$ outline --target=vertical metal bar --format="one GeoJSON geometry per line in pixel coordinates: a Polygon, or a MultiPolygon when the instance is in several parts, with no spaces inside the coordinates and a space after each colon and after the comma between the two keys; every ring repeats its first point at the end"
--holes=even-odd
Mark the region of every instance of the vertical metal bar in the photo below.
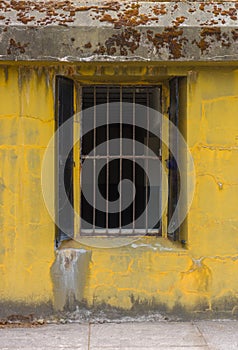
{"type": "Polygon", "coordinates": [[[83,146],[82,142],[83,128],[83,89],[81,86],[79,91],[80,97],[80,108],[79,106],[80,114],[79,127],[80,137],[79,148],[80,146],[79,155],[80,159],[79,160],[80,171],[79,180],[79,204],[80,215],[79,224],[79,232],[75,233],[80,235],[80,233],[82,229],[82,204],[81,200],[83,184],[82,164],[83,146]]]}
{"type": "Polygon", "coordinates": [[[96,88],[94,85],[93,95],[94,93],[94,119],[93,121],[94,125],[94,129],[93,138],[94,136],[93,143],[93,152],[94,156],[93,163],[93,234],[95,234],[95,230],[96,214],[96,209],[95,211],[96,205],[96,185],[97,187],[96,180],[96,158],[95,160],[96,152],[96,88]]]}
{"type": "Polygon", "coordinates": [[[150,114],[149,105],[149,93],[147,88],[147,94],[146,111],[146,131],[147,135],[146,136],[146,160],[145,158],[146,166],[146,184],[145,182],[146,190],[146,199],[145,197],[146,203],[146,235],[148,232],[148,208],[147,204],[148,200],[148,176],[147,178],[148,170],[148,157],[149,139],[149,112],[150,114]]]}
{"type": "MultiPolygon", "coordinates": [[[[133,194],[134,196],[135,180],[135,106],[135,88],[133,88],[133,134],[132,138],[133,146],[133,186],[133,194]]],[[[132,216],[133,222],[132,220],[133,226],[133,233],[135,233],[135,200],[133,200],[133,211],[132,216]]]]}
{"type": "Polygon", "coordinates": [[[119,209],[119,231],[121,235],[122,231],[122,217],[121,213],[122,207],[122,86],[120,86],[120,170],[120,179],[119,177],[120,182],[119,189],[120,187],[119,209]]]}
{"type": "Polygon", "coordinates": [[[108,209],[109,191],[109,89],[111,88],[107,87],[107,128],[106,135],[107,133],[107,148],[106,155],[107,159],[105,160],[107,161],[106,168],[107,169],[106,172],[106,230],[108,233],[109,226],[108,209]]]}

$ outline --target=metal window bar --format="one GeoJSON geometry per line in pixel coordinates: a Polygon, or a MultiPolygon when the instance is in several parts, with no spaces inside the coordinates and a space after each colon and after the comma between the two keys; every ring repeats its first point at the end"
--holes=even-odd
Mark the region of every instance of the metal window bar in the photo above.
{"type": "MultiPolygon", "coordinates": [[[[106,167],[106,232],[108,235],[109,227],[109,222],[108,213],[109,207],[108,203],[109,197],[109,163],[107,160],[106,167]]],[[[106,131],[107,141],[109,140],[109,88],[107,88],[107,126],[106,131]]],[[[109,142],[107,142],[107,147],[106,154],[107,152],[107,158],[109,155],[109,142]]]]}
{"type": "MultiPolygon", "coordinates": [[[[135,118],[135,89],[133,89],[133,158],[135,158],[135,126],[136,121],[135,118]]],[[[135,219],[134,221],[135,215],[135,201],[133,201],[133,215],[132,213],[133,221],[133,232],[135,235],[135,219]]],[[[133,183],[135,183],[135,162],[133,162],[133,183]]],[[[134,196],[134,193],[133,194],[134,196]]]]}
{"type": "MultiPolygon", "coordinates": [[[[146,110],[147,114],[146,117],[147,119],[146,124],[147,128],[146,143],[146,157],[145,161],[146,165],[145,164],[146,170],[146,175],[148,172],[148,156],[149,138],[149,116],[150,118],[149,111],[149,94],[147,90],[147,103],[146,110]]],[[[146,205],[146,233],[148,233],[148,208],[146,205]]],[[[145,199],[147,204],[148,196],[148,178],[146,178],[146,197],[145,199]]]]}
{"type": "Polygon", "coordinates": [[[122,190],[122,154],[122,86],[120,86],[120,179],[119,186],[120,190],[119,191],[120,198],[119,205],[119,227],[120,233],[121,235],[122,219],[122,202],[121,198],[122,190]]]}
{"type": "MultiPolygon", "coordinates": [[[[92,185],[93,187],[93,223],[91,229],[82,227],[81,224],[80,234],[85,235],[91,234],[113,236],[116,234],[123,234],[123,236],[141,234],[141,232],[147,233],[149,228],[148,225],[148,211],[146,206],[146,213],[145,226],[143,229],[135,227],[135,221],[137,206],[134,200],[132,214],[133,219],[131,229],[123,229],[122,224],[122,216],[121,212],[122,208],[122,201],[121,197],[122,191],[122,159],[129,159],[133,161],[132,175],[134,184],[136,180],[135,160],[139,159],[143,160],[147,172],[149,164],[149,159],[155,160],[159,158],[148,155],[149,139],[149,118],[150,96],[151,92],[153,94],[157,88],[145,87],[130,87],[132,90],[132,114],[133,112],[132,141],[133,146],[132,155],[123,155],[123,131],[122,127],[123,121],[123,111],[122,106],[123,102],[122,97],[127,88],[120,86],[115,90],[116,86],[107,86],[106,89],[106,119],[107,123],[106,128],[106,137],[108,142],[110,133],[109,129],[110,113],[109,105],[112,99],[110,90],[112,87],[112,94],[119,94],[120,109],[119,114],[119,133],[120,137],[119,146],[119,155],[111,155],[110,152],[109,143],[107,143],[106,151],[106,155],[100,155],[96,154],[96,130],[97,110],[96,106],[101,103],[97,98],[96,89],[100,90],[100,86],[93,86],[93,87],[82,88],[82,99],[86,101],[89,95],[93,93],[93,123],[94,127],[93,138],[93,144],[94,150],[93,155],[81,154],[81,160],[90,159],[93,163],[92,185]],[[119,171],[119,189],[120,193],[119,210],[119,227],[115,228],[110,227],[109,216],[108,210],[109,210],[108,202],[110,182],[109,161],[120,158],[119,171]],[[106,166],[106,216],[105,227],[100,228],[96,228],[96,185],[97,187],[96,178],[97,160],[103,159],[107,159],[106,166]],[[146,105],[146,116],[145,114],[147,128],[146,139],[146,152],[141,155],[137,155],[135,146],[136,136],[135,128],[136,122],[136,95],[139,90],[138,104],[139,103],[146,105]]],[[[148,183],[146,178],[146,192],[144,200],[147,202],[148,198],[148,183]]],[[[158,234],[158,228],[150,228],[150,233],[158,234]]],[[[87,103],[83,103],[84,108],[87,108],[87,103]]],[[[81,211],[83,204],[81,201],[81,211]]],[[[83,150],[83,146],[82,144],[81,150],[83,150]]]]}
{"type": "MultiPolygon", "coordinates": [[[[93,200],[93,230],[95,231],[96,213],[96,209],[95,211],[96,205],[95,206],[96,201],[96,185],[95,187],[96,179],[96,160],[94,157],[93,161],[93,200]]],[[[96,105],[97,107],[96,101],[96,87],[93,88],[94,108],[94,123],[93,142],[93,153],[95,157],[96,154],[96,131],[96,105]]]]}

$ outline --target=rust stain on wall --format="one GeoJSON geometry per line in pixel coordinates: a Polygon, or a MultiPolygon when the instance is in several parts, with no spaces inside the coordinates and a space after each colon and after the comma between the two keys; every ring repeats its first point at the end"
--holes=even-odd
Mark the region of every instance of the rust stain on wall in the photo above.
{"type": "Polygon", "coordinates": [[[19,41],[17,42],[12,38],[11,40],[10,38],[9,44],[8,51],[7,49],[7,54],[11,55],[13,54],[17,54],[18,52],[23,53],[25,53],[26,49],[29,44],[30,43],[20,43],[19,41]]]}
{"type": "Polygon", "coordinates": [[[165,28],[165,30],[161,33],[155,33],[153,37],[153,32],[150,30],[147,31],[147,39],[151,42],[152,42],[155,47],[158,51],[163,48],[168,47],[170,53],[170,57],[168,58],[172,58],[176,59],[180,58],[183,56],[182,51],[183,43],[189,41],[184,37],[183,36],[183,29],[171,28],[165,28]]]}
{"type": "Polygon", "coordinates": [[[99,44],[99,48],[94,51],[94,53],[106,53],[109,55],[114,55],[119,49],[119,54],[123,56],[127,55],[129,50],[129,52],[134,53],[138,48],[140,44],[141,34],[140,32],[132,28],[126,28],[124,31],[119,34],[114,34],[105,41],[105,46],[99,44]]]}

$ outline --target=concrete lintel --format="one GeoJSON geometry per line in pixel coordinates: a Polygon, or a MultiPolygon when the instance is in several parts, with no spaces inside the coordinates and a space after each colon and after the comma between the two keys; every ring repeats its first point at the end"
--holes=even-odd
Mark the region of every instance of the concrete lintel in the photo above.
{"type": "Polygon", "coordinates": [[[234,2],[213,3],[185,2],[104,2],[83,4],[75,1],[47,1],[43,2],[33,1],[0,1],[2,12],[0,16],[0,60],[4,61],[19,60],[27,61],[31,60],[72,62],[93,61],[201,61],[237,61],[238,55],[238,4],[234,2]]]}

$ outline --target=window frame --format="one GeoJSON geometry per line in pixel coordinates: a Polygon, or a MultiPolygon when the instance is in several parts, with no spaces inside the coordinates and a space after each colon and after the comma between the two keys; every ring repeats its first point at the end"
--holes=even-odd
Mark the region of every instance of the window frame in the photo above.
{"type": "MultiPolygon", "coordinates": [[[[168,77],[167,79],[157,83],[147,84],[133,84],[135,83],[121,84],[116,83],[111,85],[141,86],[145,87],[150,86],[161,86],[162,114],[169,119],[171,118],[171,81],[177,79],[177,90],[179,96],[183,95],[183,112],[179,111],[178,125],[182,115],[186,120],[182,123],[187,123],[186,115],[187,91],[187,83],[186,76],[178,77],[168,77]]],[[[77,79],[71,79],[66,76],[56,76],[56,93],[55,104],[56,128],[59,128],[59,108],[57,100],[57,96],[59,89],[58,82],[62,79],[70,80],[73,85],[73,110],[77,112],[81,112],[82,106],[82,93],[81,88],[89,84],[80,83],[77,79]]],[[[162,237],[166,237],[175,241],[176,240],[185,241],[187,238],[187,218],[182,225],[172,234],[168,234],[167,229],[169,218],[168,206],[161,219],[162,226],[161,224],[162,237]]],[[[80,166],[80,152],[77,151],[77,147],[73,147],[73,159],[71,163],[72,164],[73,182],[73,203],[75,208],[80,211],[80,195],[74,183],[78,181],[77,174],[81,177],[80,166]]],[[[72,235],[65,235],[59,228],[56,235],[56,240],[58,243],[67,239],[73,239],[75,234],[79,230],[80,224],[74,217],[74,221],[72,231],[72,235]]],[[[162,162],[168,162],[171,156],[165,146],[162,144],[162,153],[161,158],[162,162]]],[[[80,121],[76,112],[73,127],[73,132],[74,136],[80,129],[80,121]]],[[[162,131],[169,139],[169,133],[168,126],[164,125],[163,124],[162,131]]],[[[56,180],[56,201],[58,204],[58,184],[56,180]]],[[[102,84],[96,83],[92,85],[98,86],[107,85],[106,83],[102,84]]],[[[168,177],[170,171],[168,166],[166,170],[168,177]]],[[[58,166],[58,157],[56,157],[56,169],[58,166]]],[[[174,197],[178,196],[178,188],[174,197]]],[[[57,145],[57,151],[57,155],[59,150],[57,145]]],[[[55,210],[58,210],[57,205],[55,210]]],[[[186,133],[184,137],[186,140],[186,133]]]]}

